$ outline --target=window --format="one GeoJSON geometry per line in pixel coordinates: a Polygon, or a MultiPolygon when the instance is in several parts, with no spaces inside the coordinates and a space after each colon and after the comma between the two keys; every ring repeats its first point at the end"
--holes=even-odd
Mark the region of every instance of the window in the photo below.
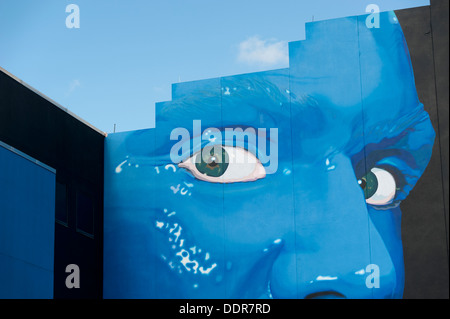
{"type": "Polygon", "coordinates": [[[94,203],[91,197],[87,195],[82,192],[77,192],[76,205],[76,225],[77,231],[92,238],[94,237],[94,203]]]}

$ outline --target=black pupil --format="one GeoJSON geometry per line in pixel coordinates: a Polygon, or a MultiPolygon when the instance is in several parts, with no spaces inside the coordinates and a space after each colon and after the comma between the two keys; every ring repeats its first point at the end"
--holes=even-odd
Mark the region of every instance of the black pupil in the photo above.
{"type": "Polygon", "coordinates": [[[215,156],[211,156],[210,159],[210,161],[208,165],[212,167],[214,167],[218,165],[216,162],[216,160],[217,160],[215,156]]]}

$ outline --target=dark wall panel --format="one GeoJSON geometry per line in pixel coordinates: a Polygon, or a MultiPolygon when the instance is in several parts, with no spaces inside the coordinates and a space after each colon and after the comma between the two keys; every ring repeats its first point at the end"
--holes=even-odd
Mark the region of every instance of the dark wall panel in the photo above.
{"type": "MultiPolygon", "coordinates": [[[[435,72],[436,98],[438,117],[440,150],[441,154],[443,182],[443,187],[445,206],[446,225],[448,226],[449,216],[449,125],[449,36],[449,1],[443,0],[431,0],[431,25],[433,45],[434,68],[435,72]]],[[[447,252],[448,246],[449,233],[447,228],[447,252]]]]}
{"type": "Polygon", "coordinates": [[[0,298],[53,298],[54,239],[55,175],[54,171],[45,168],[7,148],[0,142],[0,298]]]}
{"type": "Polygon", "coordinates": [[[431,160],[425,172],[411,194],[402,204],[402,210],[406,212],[402,217],[402,236],[404,247],[405,269],[405,283],[404,298],[448,298],[449,294],[448,241],[448,219],[445,215],[446,208],[448,213],[448,91],[442,87],[448,88],[448,1],[432,1],[432,7],[427,6],[397,11],[396,13],[402,27],[409,49],[413,66],[417,91],[420,100],[429,114],[436,133],[436,137],[431,160]],[[439,16],[431,13],[440,11],[439,16]],[[434,50],[439,46],[439,54],[434,50]],[[442,186],[447,185],[446,192],[442,186]],[[447,70],[444,69],[447,62],[447,70]],[[447,36],[445,41],[445,32],[447,36]]]}

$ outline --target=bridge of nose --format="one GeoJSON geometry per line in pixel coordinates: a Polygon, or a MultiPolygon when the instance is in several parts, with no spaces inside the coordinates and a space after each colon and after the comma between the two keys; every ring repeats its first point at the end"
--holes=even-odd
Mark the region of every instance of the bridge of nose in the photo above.
{"type": "Polygon", "coordinates": [[[272,287],[274,296],[279,292],[282,297],[302,298],[309,294],[321,291],[337,291],[343,294],[354,294],[361,287],[362,291],[358,291],[359,295],[369,293],[365,285],[365,267],[371,263],[370,249],[369,220],[368,212],[363,193],[357,182],[350,159],[341,153],[331,158],[327,159],[322,163],[306,166],[294,166],[294,234],[287,237],[286,248],[274,264],[272,276],[272,287]]]}

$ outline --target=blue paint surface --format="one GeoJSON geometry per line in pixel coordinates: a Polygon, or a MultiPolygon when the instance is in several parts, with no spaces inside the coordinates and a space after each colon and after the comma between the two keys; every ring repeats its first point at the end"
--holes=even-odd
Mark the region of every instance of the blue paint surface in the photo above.
{"type": "MultiPolygon", "coordinates": [[[[409,54],[401,28],[394,13],[380,13],[380,28],[367,28],[364,16],[308,23],[306,40],[290,43],[290,68],[173,85],[172,101],[156,104],[156,129],[110,134],[106,140],[105,167],[104,298],[402,298],[404,283],[404,270],[400,230],[401,216],[400,203],[407,197],[428,164],[434,139],[434,129],[417,96],[409,54]],[[212,140],[196,140],[196,129],[193,120],[201,120],[200,135],[209,137],[208,128],[276,128],[278,134],[267,138],[271,152],[277,149],[276,165],[262,164],[267,174],[255,180],[242,178],[239,182],[221,183],[196,177],[193,172],[172,162],[170,152],[176,141],[169,137],[175,128],[184,128],[193,140],[187,140],[188,152],[181,151],[182,163],[212,140]],[[370,174],[378,181],[375,194],[371,196],[365,184],[370,174]]],[[[263,162],[261,147],[247,141],[244,148],[263,162]]],[[[212,144],[235,146],[231,140],[217,139],[212,144]]]]}
{"type": "Polygon", "coordinates": [[[5,148],[0,146],[0,280],[0,298],[28,299],[53,298],[54,237],[55,217],[55,177],[54,173],[5,148]]]}

